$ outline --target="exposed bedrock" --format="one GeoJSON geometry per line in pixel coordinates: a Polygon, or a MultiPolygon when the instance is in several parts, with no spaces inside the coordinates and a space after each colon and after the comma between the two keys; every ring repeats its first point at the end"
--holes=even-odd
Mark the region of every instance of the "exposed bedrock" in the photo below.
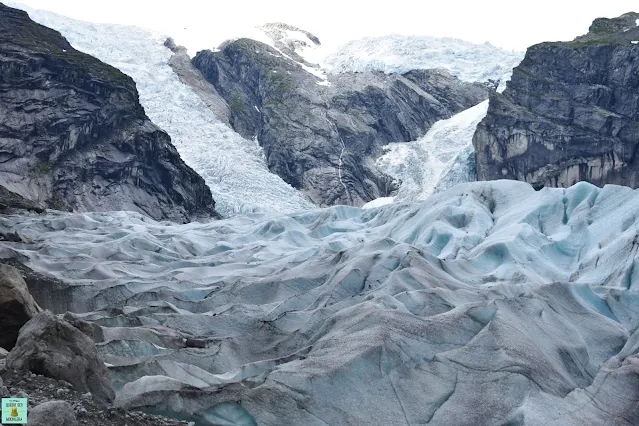
{"type": "Polygon", "coordinates": [[[382,146],[392,142],[413,141],[424,135],[433,123],[479,103],[487,97],[489,90],[479,83],[464,83],[443,70],[416,70],[401,75],[378,72],[345,73],[321,77],[321,71],[298,62],[294,58],[263,43],[248,39],[239,39],[220,46],[220,51],[200,51],[192,62],[229,105],[229,120],[232,127],[243,136],[250,139],[256,138],[264,149],[269,169],[294,187],[301,190],[318,206],[345,204],[359,206],[373,199],[393,194],[398,188],[398,182],[377,170],[373,161],[382,154],[382,146]]]}
{"type": "Polygon", "coordinates": [[[594,20],[589,33],[570,42],[557,42],[543,43],[530,47],[520,65],[514,69],[512,77],[503,94],[491,93],[488,114],[477,128],[473,141],[476,151],[477,176],[479,180],[514,179],[528,182],[537,188],[545,186],[568,187],[579,181],[586,181],[601,186],[608,183],[639,187],[639,46],[638,13],[628,13],[618,18],[594,20]]]}

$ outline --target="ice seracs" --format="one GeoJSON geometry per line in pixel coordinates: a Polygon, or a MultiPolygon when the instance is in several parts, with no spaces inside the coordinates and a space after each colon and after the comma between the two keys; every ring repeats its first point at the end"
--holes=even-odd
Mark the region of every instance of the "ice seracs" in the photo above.
{"type": "Polygon", "coordinates": [[[476,44],[456,39],[419,36],[390,35],[381,37],[369,37],[349,42],[328,55],[323,62],[332,73],[336,73],[352,71],[359,72],[375,70],[390,73],[403,73],[416,69],[426,69],[443,68],[462,80],[485,82],[489,80],[497,81],[523,59],[523,52],[506,51],[489,44],[476,44]]]}
{"type": "MultiPolygon", "coordinates": [[[[434,124],[424,137],[412,142],[388,144],[385,148],[387,152],[375,161],[379,169],[402,182],[399,192],[395,197],[374,200],[363,207],[379,206],[395,201],[413,201],[424,200],[433,193],[445,190],[457,184],[476,180],[475,155],[472,139],[477,126],[486,115],[489,101],[488,100],[459,113],[448,119],[442,120],[434,124]]],[[[508,71],[501,76],[496,91],[500,93],[504,91],[513,71],[508,71]]]]}
{"type": "Polygon", "coordinates": [[[386,146],[387,152],[376,161],[377,167],[384,172],[402,181],[400,189],[394,201],[411,201],[424,200],[436,190],[446,171],[456,164],[458,168],[465,167],[464,171],[458,169],[458,179],[447,183],[442,189],[446,189],[455,184],[474,180],[474,171],[471,163],[467,165],[457,157],[461,155],[472,155],[472,138],[476,127],[486,114],[488,105],[488,99],[476,106],[457,114],[449,119],[440,121],[434,124],[424,137],[414,142],[400,143],[394,143],[386,146]]]}

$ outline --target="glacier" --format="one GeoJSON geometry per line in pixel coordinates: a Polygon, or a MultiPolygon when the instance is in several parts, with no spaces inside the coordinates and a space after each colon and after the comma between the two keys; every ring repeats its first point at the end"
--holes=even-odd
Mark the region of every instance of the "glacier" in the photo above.
{"type": "MultiPolygon", "coordinates": [[[[436,122],[423,137],[415,141],[393,143],[384,147],[385,153],[376,160],[376,168],[402,182],[398,193],[392,197],[383,197],[365,204],[363,208],[375,207],[397,201],[421,201],[427,199],[431,194],[451,188],[458,184],[476,180],[475,151],[472,142],[477,126],[487,114],[489,100],[486,100],[449,118],[436,122]]],[[[496,92],[503,93],[512,75],[512,68],[500,77],[496,92]]]]}
{"type": "Polygon", "coordinates": [[[639,423],[639,253],[639,191],[612,185],[599,188],[583,182],[567,189],[534,189],[526,183],[509,181],[463,183],[418,203],[400,202],[368,210],[344,206],[284,214],[253,213],[215,222],[180,225],[155,222],[137,213],[55,213],[0,216],[0,230],[19,233],[28,243],[0,242],[0,257],[17,259],[36,271],[58,277],[53,286],[31,289],[42,306],[100,326],[103,337],[97,344],[117,389],[117,405],[186,418],[201,424],[320,425],[332,424],[529,425],[626,425],[639,423]]]}
{"type": "MultiPolygon", "coordinates": [[[[385,153],[376,160],[376,167],[383,172],[402,181],[401,186],[393,201],[415,201],[424,200],[434,192],[447,189],[457,184],[476,180],[474,164],[474,149],[472,145],[472,139],[478,123],[485,117],[488,107],[488,100],[459,113],[448,119],[436,122],[423,137],[416,141],[393,143],[384,147],[385,153]]],[[[367,207],[377,200],[373,200],[367,207]]]]}
{"type": "Polygon", "coordinates": [[[488,43],[478,44],[452,38],[441,38],[426,36],[389,35],[380,37],[369,37],[351,41],[326,54],[322,63],[331,73],[377,71],[402,74],[415,69],[446,69],[453,75],[464,81],[476,82],[499,81],[503,75],[511,71],[523,58],[524,52],[503,50],[488,43]]]}
{"type": "MultiPolygon", "coordinates": [[[[130,27],[86,23],[26,8],[37,22],[60,30],[73,45],[123,70],[135,79],[148,116],[170,134],[182,157],[205,178],[227,219],[208,223],[163,224],[133,212],[0,214],[0,232],[17,232],[22,242],[0,241],[0,259],[24,264],[41,275],[29,287],[39,304],[74,321],[88,321],[117,392],[116,406],[164,414],[206,425],[428,424],[433,425],[639,425],[639,191],[612,185],[599,188],[583,182],[566,189],[534,189],[526,183],[510,181],[460,183],[472,179],[472,131],[485,112],[485,103],[436,124],[422,140],[392,148],[377,163],[405,180],[397,197],[376,200],[363,209],[344,206],[318,210],[266,168],[258,143],[240,138],[212,115],[198,97],[178,79],[167,64],[170,52],[162,46],[165,36],[130,27]]],[[[389,38],[365,57],[348,57],[356,42],[333,58],[333,71],[375,69],[387,72],[444,64],[462,79],[485,81],[499,77],[521,58],[488,47],[459,45],[389,38]],[[493,54],[499,65],[488,67],[480,62],[493,54]]],[[[304,37],[290,30],[285,35],[297,49],[304,37]]]]}
{"type": "Polygon", "coordinates": [[[97,24],[70,19],[50,12],[32,9],[17,2],[8,1],[7,5],[25,10],[34,21],[59,31],[77,49],[92,55],[131,76],[136,83],[141,103],[150,119],[169,134],[180,155],[185,162],[204,178],[216,201],[216,209],[225,217],[247,212],[290,212],[303,210],[314,207],[300,192],[269,171],[263,156],[263,151],[257,142],[246,140],[220,121],[193,90],[181,82],[167,62],[173,53],[162,45],[168,36],[139,28],[109,24],[97,24]]]}

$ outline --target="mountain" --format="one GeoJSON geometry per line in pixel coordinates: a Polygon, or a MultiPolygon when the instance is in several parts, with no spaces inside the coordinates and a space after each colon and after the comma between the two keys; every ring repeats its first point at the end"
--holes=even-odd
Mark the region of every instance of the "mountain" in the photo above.
{"type": "MultiPolygon", "coordinates": [[[[192,65],[186,50],[171,41],[164,45],[167,37],[137,28],[77,21],[47,12],[26,8],[34,19],[61,32],[76,47],[116,67],[134,79],[140,94],[140,101],[149,117],[169,134],[181,157],[206,181],[216,201],[216,209],[225,217],[248,212],[291,212],[307,209],[316,204],[344,203],[358,205],[381,196],[395,195],[401,181],[380,171],[375,162],[384,152],[383,146],[399,141],[418,140],[440,118],[447,118],[486,98],[488,91],[478,84],[469,86],[484,93],[468,101],[468,95],[448,104],[460,96],[447,94],[448,86],[462,88],[468,85],[449,76],[445,72],[417,70],[407,76],[387,76],[380,72],[361,73],[325,74],[322,48],[317,37],[300,29],[284,24],[268,24],[252,33],[252,37],[269,46],[297,74],[308,70],[312,90],[320,89],[323,97],[338,95],[334,105],[319,105],[320,110],[357,107],[353,114],[339,114],[336,120],[315,122],[321,133],[310,138],[318,147],[306,149],[295,140],[289,149],[286,133],[304,133],[305,123],[288,123],[287,111],[278,111],[284,124],[274,129],[275,124],[269,124],[269,134],[277,135],[277,140],[266,143],[246,129],[242,137],[228,127],[232,106],[239,112],[237,95],[225,96],[192,65]],[[418,104],[424,94],[415,95],[410,78],[423,84],[440,80],[443,86],[428,86],[440,99],[428,97],[426,101],[434,111],[423,112],[418,104]],[[330,87],[329,79],[337,79],[342,85],[330,87]],[[350,121],[355,118],[358,129],[349,129],[350,121]],[[350,87],[360,87],[365,92],[352,91],[350,87]],[[301,180],[303,186],[296,190],[290,183],[298,185],[301,180]],[[389,107],[394,113],[386,115],[389,107]],[[394,87],[386,87],[394,80],[394,87]],[[350,147],[349,138],[355,139],[350,147]],[[316,185],[321,189],[308,188],[316,185]]],[[[483,70],[493,69],[503,57],[484,55],[483,70]]],[[[245,121],[250,123],[259,117],[255,107],[246,102],[246,114],[255,116],[245,121]]],[[[446,55],[453,64],[458,59],[458,69],[465,60],[449,51],[446,55]]],[[[235,120],[237,130],[241,130],[240,120],[235,120]]],[[[513,53],[508,60],[518,57],[513,53]]],[[[266,106],[274,107],[275,101],[266,106]]]]}
{"type": "Polygon", "coordinates": [[[216,216],[215,203],[208,188],[200,177],[181,160],[168,135],[151,122],[140,104],[134,81],[119,70],[75,49],[57,32],[33,22],[25,12],[0,4],[0,114],[3,118],[0,133],[1,148],[0,175],[2,203],[5,207],[20,207],[70,209],[81,211],[128,210],[142,212],[157,220],[167,219],[179,222],[216,216]]]}
{"type": "Polygon", "coordinates": [[[532,46],[519,66],[514,69],[512,78],[503,94],[492,94],[487,115],[479,125],[473,139],[477,155],[477,174],[479,180],[500,179],[516,179],[528,182],[537,187],[567,187],[579,181],[587,181],[601,186],[610,183],[639,188],[639,90],[639,13],[629,13],[613,19],[600,18],[594,21],[588,33],[569,42],[549,42],[532,46]]]}
{"type": "Polygon", "coordinates": [[[567,189],[534,190],[528,183],[512,181],[464,183],[419,203],[401,203],[370,210],[341,206],[284,215],[252,215],[203,224],[165,225],[128,212],[78,214],[58,213],[0,216],[0,225],[32,243],[0,242],[0,257],[18,256],[34,271],[55,276],[47,294],[33,292],[38,304],[59,313],[90,330],[116,389],[116,405],[190,420],[202,425],[233,424],[281,425],[374,424],[586,426],[638,424],[639,372],[638,220],[639,192],[612,184],[600,189],[584,182],[567,189]]]}
{"type": "Polygon", "coordinates": [[[360,73],[348,72],[326,75],[323,69],[303,58],[300,53],[320,43],[316,37],[297,31],[297,39],[290,36],[291,26],[284,33],[280,24],[266,27],[278,31],[271,45],[247,38],[227,41],[216,51],[200,51],[191,62],[215,88],[228,104],[230,109],[229,121],[232,127],[245,138],[257,140],[263,148],[269,169],[294,187],[300,190],[317,206],[340,204],[359,206],[371,200],[393,194],[398,188],[398,183],[377,169],[373,161],[382,154],[382,146],[392,142],[417,140],[436,122],[477,104],[487,98],[489,89],[482,84],[463,82],[444,70],[414,70],[401,74],[387,74],[377,71],[360,73]],[[300,37],[307,37],[307,43],[299,42],[300,37]]]}
{"type": "Polygon", "coordinates": [[[167,133],[182,159],[203,178],[215,198],[217,211],[225,217],[254,212],[292,212],[312,208],[313,204],[275,174],[270,173],[265,163],[263,150],[255,141],[243,138],[225,124],[223,112],[228,105],[211,91],[212,87],[184,57],[184,53],[174,53],[164,45],[167,36],[134,27],[106,24],[97,24],[75,20],[49,12],[20,6],[28,11],[31,17],[39,23],[60,31],[74,47],[90,54],[115,67],[133,78],[139,92],[140,102],[149,118],[167,133]],[[180,79],[194,84],[183,84],[180,79]]]}

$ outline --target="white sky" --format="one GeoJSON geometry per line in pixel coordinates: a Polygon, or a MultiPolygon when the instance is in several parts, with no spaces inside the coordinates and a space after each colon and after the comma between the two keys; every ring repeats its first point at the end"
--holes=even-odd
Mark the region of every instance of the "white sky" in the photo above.
{"type": "Polygon", "coordinates": [[[614,17],[633,10],[639,12],[639,3],[635,0],[610,0],[606,1],[578,0],[486,0],[478,1],[464,0],[380,1],[372,0],[333,0],[311,1],[289,0],[171,0],[18,0],[32,7],[50,10],[69,17],[88,21],[135,25],[171,35],[178,44],[186,45],[192,55],[198,50],[215,47],[225,39],[242,34],[243,29],[269,22],[285,22],[309,31],[319,37],[323,44],[332,47],[352,39],[390,34],[448,36],[479,43],[488,42],[505,49],[524,50],[527,46],[544,41],[569,40],[586,32],[595,17],[614,17]]]}

